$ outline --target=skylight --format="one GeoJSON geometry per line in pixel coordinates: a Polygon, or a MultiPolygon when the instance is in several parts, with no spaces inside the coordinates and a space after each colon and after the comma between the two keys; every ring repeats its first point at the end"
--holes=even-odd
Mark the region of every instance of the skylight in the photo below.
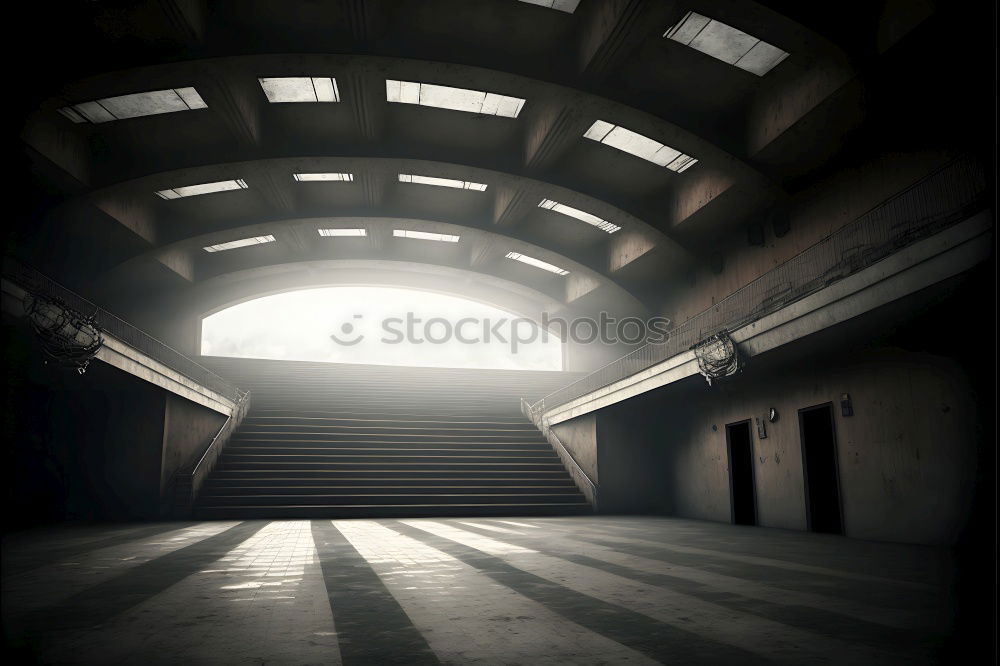
{"type": "Polygon", "coordinates": [[[580,0],[519,0],[522,2],[539,6],[549,8],[568,13],[574,13],[578,5],[580,0]]]}
{"type": "Polygon", "coordinates": [[[169,89],[105,98],[59,108],[60,113],[75,123],[83,123],[88,122],[97,124],[118,120],[180,111],[206,108],[208,107],[194,87],[169,89]]]}
{"type": "Polygon", "coordinates": [[[472,182],[453,179],[442,178],[423,176],[408,174],[398,174],[399,182],[421,184],[479,191],[484,191],[488,188],[486,184],[472,182]]]}
{"type": "Polygon", "coordinates": [[[200,184],[180,187],[158,191],[155,193],[162,199],[168,200],[232,190],[247,189],[247,183],[241,179],[200,184]]]}
{"type": "Polygon", "coordinates": [[[345,182],[352,182],[354,179],[354,175],[350,173],[294,173],[294,179],[299,182],[322,181],[345,182]]]}
{"type": "Polygon", "coordinates": [[[482,114],[516,118],[524,105],[525,99],[474,90],[414,82],[391,80],[386,79],[387,102],[411,104],[482,114]]]}
{"type": "Polygon", "coordinates": [[[585,137],[605,144],[679,173],[684,171],[697,162],[698,160],[659,142],[627,129],[601,120],[596,120],[584,135],[585,137]]]}
{"type": "Polygon", "coordinates": [[[330,237],[363,237],[367,236],[366,229],[362,228],[330,228],[326,229],[318,229],[319,236],[330,237]]]}
{"type": "Polygon", "coordinates": [[[458,235],[454,235],[426,232],[411,230],[393,229],[393,236],[398,237],[414,239],[454,243],[458,242],[460,238],[458,235]]]}
{"type": "Polygon", "coordinates": [[[229,250],[256,245],[269,243],[275,241],[274,235],[267,235],[237,240],[209,246],[202,248],[207,252],[211,253],[229,250]]]}
{"type": "Polygon", "coordinates": [[[257,79],[270,103],[321,102],[340,102],[340,97],[336,79],[329,77],[271,77],[257,79]]]}
{"type": "Polygon", "coordinates": [[[621,229],[621,227],[589,213],[580,210],[548,199],[543,199],[538,205],[538,207],[569,216],[584,222],[610,234],[615,232],[621,229]]]}
{"type": "Polygon", "coordinates": [[[540,260],[512,251],[506,254],[506,258],[512,259],[562,276],[568,275],[569,271],[540,260]]]}
{"type": "Polygon", "coordinates": [[[763,76],[785,59],[789,53],[735,28],[705,16],[689,11],[678,23],[667,31],[663,36],[759,76],[763,76]]]}

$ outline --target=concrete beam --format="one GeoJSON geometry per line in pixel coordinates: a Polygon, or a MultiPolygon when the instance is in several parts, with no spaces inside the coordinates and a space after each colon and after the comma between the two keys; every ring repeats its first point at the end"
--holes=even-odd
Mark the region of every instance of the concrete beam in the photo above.
{"type": "MultiPolygon", "coordinates": [[[[863,314],[963,272],[988,258],[992,251],[992,214],[987,211],[910,246],[867,268],[845,278],[780,310],[732,332],[731,336],[745,358],[751,358],[863,314]]],[[[550,426],[603,408],[696,374],[699,368],[693,351],[684,351],[658,364],[562,405],[547,406],[542,419],[550,426]]]]}

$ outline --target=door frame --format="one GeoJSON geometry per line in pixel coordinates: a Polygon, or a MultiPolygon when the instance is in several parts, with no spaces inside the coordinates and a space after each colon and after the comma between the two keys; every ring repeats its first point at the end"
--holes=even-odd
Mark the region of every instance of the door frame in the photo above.
{"type": "Polygon", "coordinates": [[[735,518],[735,507],[736,501],[735,494],[732,443],[730,434],[732,427],[746,424],[747,428],[750,451],[750,469],[753,511],[754,521],[753,526],[758,526],[758,512],[756,486],[756,477],[754,467],[754,443],[752,418],[725,424],[729,477],[730,501],[730,521],[733,525],[737,524],[735,518]]]}
{"type": "Polygon", "coordinates": [[[833,401],[797,409],[798,420],[800,451],[802,460],[803,482],[805,506],[806,530],[813,532],[809,487],[807,451],[805,442],[803,417],[804,413],[825,408],[829,408],[830,423],[833,442],[833,456],[834,474],[837,492],[837,499],[840,522],[840,535],[846,534],[843,506],[843,496],[840,471],[839,470],[839,449],[833,401]]]}

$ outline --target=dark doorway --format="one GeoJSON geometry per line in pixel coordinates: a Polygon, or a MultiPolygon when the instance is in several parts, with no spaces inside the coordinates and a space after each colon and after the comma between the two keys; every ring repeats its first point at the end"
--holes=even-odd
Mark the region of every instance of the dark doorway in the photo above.
{"type": "Polygon", "coordinates": [[[828,404],[800,410],[799,414],[804,470],[808,527],[811,531],[838,534],[843,534],[836,445],[832,405],[828,404]]]}
{"type": "Polygon", "coordinates": [[[756,508],[753,466],[753,453],[750,420],[727,425],[726,429],[728,449],[732,506],[732,520],[734,524],[745,525],[756,525],[756,508]]]}

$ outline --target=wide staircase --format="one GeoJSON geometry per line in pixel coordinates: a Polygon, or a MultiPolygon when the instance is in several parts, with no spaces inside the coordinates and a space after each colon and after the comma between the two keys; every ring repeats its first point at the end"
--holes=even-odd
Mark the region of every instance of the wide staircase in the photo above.
{"type": "Polygon", "coordinates": [[[573,373],[472,370],[310,363],[203,357],[201,362],[238,386],[251,390],[251,410],[224,450],[222,456],[199,495],[195,512],[199,518],[452,516],[469,515],[565,515],[592,511],[545,437],[520,412],[520,397],[536,399],[577,378],[573,373]]]}

